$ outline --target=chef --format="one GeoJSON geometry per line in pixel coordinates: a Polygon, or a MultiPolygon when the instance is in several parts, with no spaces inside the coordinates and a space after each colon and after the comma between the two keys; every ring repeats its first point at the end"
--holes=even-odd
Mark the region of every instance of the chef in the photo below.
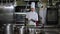
{"type": "MultiPolygon", "coordinates": [[[[38,15],[35,10],[35,2],[31,2],[31,11],[26,14],[26,18],[28,21],[28,25],[31,26],[36,27],[36,23],[38,20],[38,15]]],[[[32,28],[29,28],[29,34],[34,34],[34,28],[30,29],[32,28]],[[31,30],[32,30],[32,31],[31,32],[31,30]]]]}

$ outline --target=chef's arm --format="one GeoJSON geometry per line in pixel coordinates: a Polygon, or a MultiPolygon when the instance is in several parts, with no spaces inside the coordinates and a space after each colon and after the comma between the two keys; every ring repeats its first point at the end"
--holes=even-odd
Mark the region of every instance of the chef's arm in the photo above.
{"type": "Polygon", "coordinates": [[[36,22],[39,20],[35,20],[31,19],[31,21],[36,22]]]}

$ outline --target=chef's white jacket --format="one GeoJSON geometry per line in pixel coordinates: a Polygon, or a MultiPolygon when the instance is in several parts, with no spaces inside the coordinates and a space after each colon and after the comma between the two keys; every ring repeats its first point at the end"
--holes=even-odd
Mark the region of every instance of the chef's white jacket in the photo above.
{"type": "Polygon", "coordinates": [[[35,12],[30,11],[32,12],[28,12],[26,15],[27,20],[28,18],[28,24],[31,25],[36,25],[36,22],[31,21],[31,19],[36,20],[34,21],[38,21],[38,14],[34,11],[35,12]]]}

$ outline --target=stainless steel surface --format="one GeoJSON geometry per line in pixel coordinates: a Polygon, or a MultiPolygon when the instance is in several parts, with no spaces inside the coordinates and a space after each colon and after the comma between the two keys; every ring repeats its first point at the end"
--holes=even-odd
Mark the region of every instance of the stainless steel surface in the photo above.
{"type": "Polygon", "coordinates": [[[19,34],[24,34],[24,27],[23,25],[20,29],[19,27],[19,34]]]}
{"type": "MultiPolygon", "coordinates": [[[[48,25],[44,25],[44,28],[42,28],[38,26],[37,28],[35,27],[32,28],[36,28],[38,34],[39,33],[50,34],[60,34],[60,28],[56,27],[53,25],[52,26],[48,25]]],[[[26,33],[23,33],[27,31],[24,31],[24,24],[14,24],[13,23],[14,27],[18,28],[18,31],[16,32],[19,32],[14,34],[24,34],[26,33]]],[[[13,29],[11,28],[13,28],[11,24],[6,24],[8,25],[4,24],[6,25],[4,32],[6,32],[4,34],[8,33],[9,34],[9,33],[7,32],[12,32],[10,34],[13,33],[13,29]],[[10,28],[10,26],[11,26],[11,27],[10,28]],[[11,31],[9,31],[9,30],[10,30],[11,31]]],[[[27,32],[27,33],[28,33],[29,32],[27,32]]]]}
{"type": "Polygon", "coordinates": [[[13,23],[13,17],[14,7],[10,6],[0,6],[0,23],[3,24],[9,23],[13,23]]]}
{"type": "Polygon", "coordinates": [[[24,24],[14,24],[14,28],[15,27],[17,28],[15,30],[17,31],[13,33],[17,34],[24,34],[24,28],[25,28],[24,24]],[[16,32],[17,32],[18,33],[16,33],[16,32]]]}
{"type": "Polygon", "coordinates": [[[6,24],[4,30],[4,34],[13,34],[14,33],[13,29],[13,25],[11,24],[6,24]]]}

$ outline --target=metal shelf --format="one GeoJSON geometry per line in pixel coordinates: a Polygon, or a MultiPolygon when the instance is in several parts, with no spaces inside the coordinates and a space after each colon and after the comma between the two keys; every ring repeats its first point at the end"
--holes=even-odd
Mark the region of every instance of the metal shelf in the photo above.
{"type": "Polygon", "coordinates": [[[21,12],[15,12],[15,14],[25,14],[27,13],[21,12]]]}
{"type": "Polygon", "coordinates": [[[26,22],[24,21],[15,21],[18,22],[26,22]]]}

